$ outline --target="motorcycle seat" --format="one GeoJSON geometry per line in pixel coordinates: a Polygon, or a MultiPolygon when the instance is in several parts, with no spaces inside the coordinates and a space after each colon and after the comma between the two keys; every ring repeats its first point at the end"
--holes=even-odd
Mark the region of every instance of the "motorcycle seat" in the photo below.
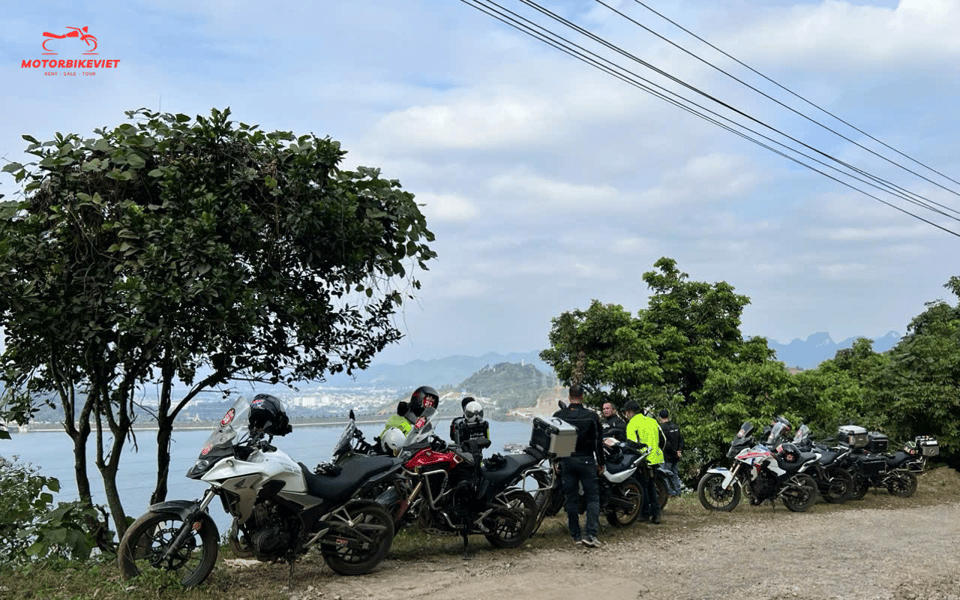
{"type": "Polygon", "coordinates": [[[801,467],[812,460],[816,460],[816,454],[809,452],[800,452],[798,459],[794,462],[788,462],[778,455],[776,455],[777,462],[779,467],[788,473],[792,474],[800,471],[801,467]]]}
{"type": "Polygon", "coordinates": [[[533,466],[539,462],[535,456],[527,453],[521,454],[508,454],[503,457],[505,460],[499,468],[494,469],[490,469],[485,466],[481,469],[482,475],[496,487],[506,485],[522,471],[533,466]]]}
{"type": "Polygon", "coordinates": [[[840,452],[831,450],[823,450],[821,456],[820,460],[819,462],[824,465],[829,465],[835,461],[840,452]]]}
{"type": "Polygon", "coordinates": [[[317,475],[313,473],[303,463],[299,463],[305,479],[308,493],[313,496],[336,503],[344,502],[352,496],[366,480],[373,476],[387,471],[399,464],[399,459],[385,456],[359,456],[341,463],[341,472],[337,475],[317,475]]]}

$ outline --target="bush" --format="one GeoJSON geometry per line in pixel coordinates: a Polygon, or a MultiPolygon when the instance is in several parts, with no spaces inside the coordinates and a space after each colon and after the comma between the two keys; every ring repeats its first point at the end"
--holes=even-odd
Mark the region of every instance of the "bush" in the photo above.
{"type": "Polygon", "coordinates": [[[102,524],[96,509],[81,502],[60,503],[53,509],[53,493],[60,490],[59,481],[55,478],[42,476],[37,468],[19,463],[16,456],[12,461],[0,456],[0,497],[3,501],[0,505],[0,552],[9,562],[24,563],[36,558],[59,557],[81,560],[89,558],[96,543],[96,536],[85,526],[93,524],[98,532],[102,524]]]}

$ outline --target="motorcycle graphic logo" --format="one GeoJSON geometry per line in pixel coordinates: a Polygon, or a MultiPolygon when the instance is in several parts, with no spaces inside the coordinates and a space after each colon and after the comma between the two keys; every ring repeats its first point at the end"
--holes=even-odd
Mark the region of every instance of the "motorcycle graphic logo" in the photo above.
{"type": "Polygon", "coordinates": [[[66,27],[69,31],[63,35],[46,32],[42,34],[46,39],[42,43],[42,47],[45,55],[55,55],[58,53],[47,45],[55,40],[60,40],[68,38],[78,38],[87,44],[88,50],[82,54],[87,55],[94,55],[99,53],[95,52],[98,45],[97,38],[88,33],[88,26],[81,27],[66,27]]]}

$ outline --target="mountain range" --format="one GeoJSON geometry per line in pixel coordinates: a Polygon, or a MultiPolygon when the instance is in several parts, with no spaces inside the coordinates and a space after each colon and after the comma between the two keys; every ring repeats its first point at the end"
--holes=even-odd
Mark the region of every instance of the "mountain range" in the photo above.
{"type": "MultiPolygon", "coordinates": [[[[502,354],[491,352],[478,356],[457,355],[429,360],[416,360],[402,364],[375,364],[351,377],[341,374],[328,377],[326,385],[336,387],[352,387],[357,386],[402,389],[412,389],[421,385],[429,385],[438,389],[455,387],[475,373],[487,367],[503,363],[531,364],[543,373],[552,373],[552,368],[539,358],[539,350],[531,352],[502,354]]],[[[838,350],[851,347],[854,341],[864,336],[851,337],[836,343],[826,331],[810,334],[805,340],[795,339],[786,344],[767,339],[769,347],[776,351],[777,360],[784,362],[786,366],[804,369],[813,369],[824,360],[833,358],[838,350]]],[[[892,331],[872,341],[875,352],[885,352],[894,346],[902,337],[899,333],[892,331]]]]}

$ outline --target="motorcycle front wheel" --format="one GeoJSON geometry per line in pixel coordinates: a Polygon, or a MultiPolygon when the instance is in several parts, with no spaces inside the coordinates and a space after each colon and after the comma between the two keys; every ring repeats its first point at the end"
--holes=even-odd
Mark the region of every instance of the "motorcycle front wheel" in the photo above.
{"type": "Polygon", "coordinates": [[[201,584],[212,571],[217,559],[219,536],[215,523],[209,516],[205,515],[190,526],[187,535],[177,547],[172,547],[185,521],[179,514],[171,512],[148,512],[135,521],[125,532],[118,549],[118,563],[124,578],[133,578],[151,570],[172,572],[181,577],[180,582],[185,588],[201,584]]]}
{"type": "Polygon", "coordinates": [[[816,501],[818,496],[817,485],[816,481],[808,474],[798,474],[791,478],[791,482],[787,486],[781,493],[781,498],[788,509],[794,512],[804,512],[810,508],[816,501]]]}
{"type": "Polygon", "coordinates": [[[625,527],[633,523],[637,518],[642,507],[643,495],[639,483],[630,478],[613,488],[606,513],[607,520],[613,527],[625,527]]]}
{"type": "Polygon", "coordinates": [[[854,490],[854,479],[850,472],[840,467],[833,466],[825,470],[827,479],[822,484],[820,488],[821,494],[825,501],[829,503],[843,503],[852,497],[854,490]]]}
{"type": "Polygon", "coordinates": [[[898,470],[892,474],[887,485],[887,489],[889,494],[901,497],[909,497],[913,495],[917,489],[918,483],[916,475],[912,472],[905,470],[898,470]]]}
{"type": "Polygon", "coordinates": [[[500,548],[513,548],[519,546],[530,537],[537,525],[537,506],[532,496],[527,492],[517,489],[505,491],[493,501],[502,500],[502,506],[497,507],[484,521],[489,530],[485,535],[486,539],[494,546],[500,548]]]}
{"type": "Polygon", "coordinates": [[[741,498],[741,489],[734,481],[728,489],[723,489],[722,484],[724,476],[718,473],[708,473],[701,478],[698,487],[698,497],[702,506],[709,510],[728,512],[733,510],[739,503],[741,498]]]}
{"type": "Polygon", "coordinates": [[[669,494],[666,485],[666,483],[662,477],[656,477],[655,482],[658,498],[658,500],[661,510],[665,507],[669,500],[669,494]]]}
{"type": "Polygon", "coordinates": [[[325,562],[336,573],[349,576],[369,573],[384,559],[390,550],[395,533],[393,519],[389,512],[374,501],[356,501],[335,512],[331,519],[342,519],[348,526],[348,531],[340,529],[327,535],[321,542],[320,550],[325,562]]]}

